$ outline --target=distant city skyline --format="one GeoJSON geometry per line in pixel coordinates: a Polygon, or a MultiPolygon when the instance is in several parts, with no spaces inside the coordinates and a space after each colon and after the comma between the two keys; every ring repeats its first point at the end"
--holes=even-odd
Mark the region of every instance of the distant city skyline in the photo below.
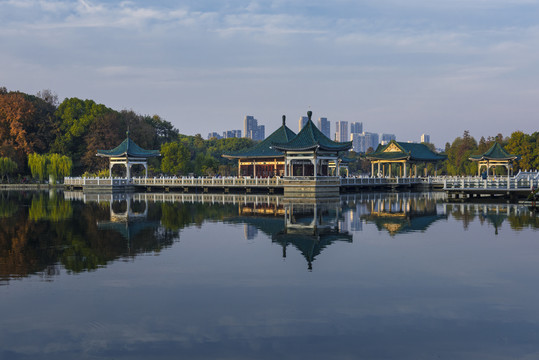
{"type": "Polygon", "coordinates": [[[157,115],[173,124],[183,134],[192,135],[238,128],[237,121],[252,113],[269,129],[279,128],[282,114],[296,120],[311,108],[315,117],[326,117],[332,121],[362,121],[371,131],[393,133],[400,139],[417,141],[418,134],[428,133],[436,146],[442,148],[466,130],[477,139],[502,133],[505,137],[518,130],[533,134],[536,130],[539,49],[537,45],[539,2],[525,0],[503,1],[439,1],[419,0],[402,2],[373,0],[328,2],[299,0],[292,2],[277,1],[267,2],[228,0],[209,2],[190,0],[157,2],[93,0],[27,0],[23,1],[0,1],[1,87],[32,94],[47,88],[58,94],[60,100],[71,97],[91,100],[117,110],[132,110],[143,115],[157,115]]]}

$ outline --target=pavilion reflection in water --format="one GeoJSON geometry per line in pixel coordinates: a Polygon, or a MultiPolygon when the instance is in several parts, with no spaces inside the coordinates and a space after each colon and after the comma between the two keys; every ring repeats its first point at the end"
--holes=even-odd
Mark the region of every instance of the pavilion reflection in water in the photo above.
{"type": "Polygon", "coordinates": [[[309,270],[312,270],[312,264],[315,259],[327,247],[337,241],[352,242],[352,235],[338,225],[343,221],[343,215],[340,198],[321,202],[303,203],[297,203],[285,201],[278,203],[267,203],[261,202],[240,204],[238,216],[226,220],[232,223],[243,223],[245,228],[245,235],[248,240],[253,239],[257,234],[259,230],[271,237],[273,243],[279,244],[282,248],[283,259],[287,257],[287,246],[292,246],[300,252],[307,262],[309,270]]]}
{"type": "Polygon", "coordinates": [[[426,231],[430,225],[439,220],[448,218],[445,213],[441,214],[438,213],[436,197],[425,196],[420,194],[388,194],[387,196],[379,198],[370,202],[370,210],[365,214],[361,215],[361,219],[375,224],[378,230],[387,230],[391,237],[397,234],[418,231],[426,231]]]}
{"type": "Polygon", "coordinates": [[[97,221],[98,230],[111,230],[116,232],[123,236],[127,241],[127,248],[130,253],[131,241],[142,232],[146,230],[157,230],[160,225],[159,221],[152,221],[148,220],[148,211],[149,205],[147,200],[134,200],[132,194],[126,193],[122,193],[111,196],[109,200],[110,220],[105,220],[97,221]]]}

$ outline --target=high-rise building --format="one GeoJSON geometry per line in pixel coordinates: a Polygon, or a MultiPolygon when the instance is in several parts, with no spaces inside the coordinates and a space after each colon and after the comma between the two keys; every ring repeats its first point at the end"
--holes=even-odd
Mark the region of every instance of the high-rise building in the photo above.
{"type": "Polygon", "coordinates": [[[361,134],[363,131],[363,123],[361,122],[352,122],[350,125],[350,134],[361,134]]]}
{"type": "Polygon", "coordinates": [[[380,136],[379,140],[382,145],[386,145],[388,143],[392,140],[396,140],[396,136],[393,134],[389,134],[381,133],[380,136]]]}
{"type": "Polygon", "coordinates": [[[221,135],[220,135],[216,132],[212,132],[208,133],[208,135],[207,140],[208,138],[208,140],[213,138],[217,139],[221,139],[222,138],[221,135]]]}
{"type": "Polygon", "coordinates": [[[336,123],[336,127],[335,140],[338,142],[344,142],[349,141],[348,138],[348,122],[346,121],[337,121],[336,123]]]}
{"type": "Polygon", "coordinates": [[[320,117],[318,120],[318,129],[325,135],[329,138],[331,138],[331,130],[330,121],[328,121],[326,117],[320,117]]]}
{"type": "Polygon", "coordinates": [[[360,153],[366,153],[371,147],[374,151],[378,147],[379,141],[379,135],[375,133],[364,132],[360,134],[356,133],[350,134],[350,141],[352,141],[353,151],[360,153]]]}
{"type": "Polygon", "coordinates": [[[306,116],[302,116],[299,118],[298,125],[298,132],[302,130],[302,129],[308,121],[308,117],[306,116]]]}
{"type": "Polygon", "coordinates": [[[422,134],[421,137],[421,143],[430,143],[430,135],[426,134],[422,134]]]}
{"type": "Polygon", "coordinates": [[[241,138],[241,130],[228,130],[223,132],[223,138],[241,138]]]}
{"type": "Polygon", "coordinates": [[[253,116],[247,115],[244,120],[244,136],[251,139],[256,140],[263,140],[265,137],[265,126],[263,125],[258,126],[258,121],[253,116]]]}

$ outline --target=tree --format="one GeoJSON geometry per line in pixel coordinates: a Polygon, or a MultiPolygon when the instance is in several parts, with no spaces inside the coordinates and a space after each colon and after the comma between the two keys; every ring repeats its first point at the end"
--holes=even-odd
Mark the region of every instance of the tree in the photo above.
{"type": "Polygon", "coordinates": [[[518,155],[522,158],[515,163],[515,170],[528,170],[533,168],[536,162],[537,150],[537,145],[534,137],[526,134],[521,131],[517,131],[512,133],[508,141],[506,148],[507,151],[512,154],[518,155]]]}
{"type": "Polygon", "coordinates": [[[126,138],[126,125],[119,112],[110,112],[96,118],[89,128],[88,133],[84,136],[84,141],[86,145],[84,154],[81,159],[81,163],[86,171],[93,172],[97,172],[103,169],[108,169],[108,159],[103,157],[96,156],[98,150],[108,150],[116,147],[126,138]]]}
{"type": "Polygon", "coordinates": [[[455,139],[447,151],[448,158],[446,162],[447,169],[446,170],[449,175],[474,175],[477,170],[477,163],[468,161],[471,154],[477,151],[477,143],[475,139],[469,135],[469,131],[464,131],[463,136],[455,139]]]}
{"type": "Polygon", "coordinates": [[[75,97],[70,99],[65,99],[59,106],[56,115],[59,120],[59,135],[56,139],[51,149],[55,153],[62,154],[71,157],[76,168],[81,167],[81,161],[86,149],[85,137],[88,133],[91,125],[95,119],[108,113],[113,112],[113,110],[101,104],[97,104],[91,100],[82,100],[75,97]]]}
{"type": "Polygon", "coordinates": [[[179,137],[179,133],[177,129],[175,129],[173,125],[169,122],[162,119],[157,115],[153,115],[152,117],[145,117],[146,122],[152,126],[157,136],[158,145],[160,146],[165,143],[170,142],[177,141],[179,137]]]}
{"type": "Polygon", "coordinates": [[[4,176],[6,177],[8,182],[9,182],[9,174],[13,174],[17,169],[18,168],[17,163],[10,159],[11,158],[4,157],[0,157],[0,181],[3,181],[4,176]]]}
{"type": "Polygon", "coordinates": [[[37,178],[41,183],[47,174],[47,158],[45,155],[41,155],[36,153],[33,153],[28,156],[28,165],[30,169],[33,178],[35,179],[37,178]]]}
{"type": "Polygon", "coordinates": [[[48,175],[52,177],[52,182],[55,183],[58,181],[71,174],[72,164],[72,160],[68,157],[64,155],[54,153],[47,156],[48,163],[47,168],[48,175]]]}
{"type": "Polygon", "coordinates": [[[37,97],[43,100],[51,105],[55,107],[57,107],[59,103],[58,99],[58,95],[49,89],[45,89],[41,91],[39,91],[36,95],[37,97]]]}
{"type": "Polygon", "coordinates": [[[161,169],[163,173],[177,175],[182,175],[186,174],[189,170],[190,158],[190,153],[187,147],[183,143],[177,142],[173,142],[169,143],[162,144],[161,151],[162,158],[161,165],[161,169]]]}

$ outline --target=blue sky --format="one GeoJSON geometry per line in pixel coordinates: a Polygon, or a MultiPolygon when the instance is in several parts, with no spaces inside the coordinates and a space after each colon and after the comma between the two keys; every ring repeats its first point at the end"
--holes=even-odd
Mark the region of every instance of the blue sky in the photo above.
{"type": "Polygon", "coordinates": [[[419,140],[421,133],[428,133],[439,148],[469,129],[476,138],[521,130],[530,133],[538,130],[539,84],[539,1],[525,0],[358,0],[192,1],[0,0],[0,86],[33,94],[50,88],[62,99],[68,96],[91,99],[118,110],[131,109],[142,114],[157,114],[174,124],[182,133],[192,134],[243,128],[244,115],[254,115],[266,128],[267,134],[280,126],[282,113],[287,115],[289,126],[297,132],[297,119],[310,108],[315,118],[323,116],[330,120],[363,121],[365,131],[395,133],[398,140],[419,140]]]}

